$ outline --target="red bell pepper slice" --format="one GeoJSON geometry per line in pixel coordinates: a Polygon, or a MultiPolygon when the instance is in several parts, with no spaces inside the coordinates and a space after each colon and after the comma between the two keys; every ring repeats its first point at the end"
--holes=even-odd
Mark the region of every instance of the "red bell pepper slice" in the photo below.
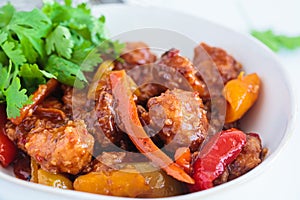
{"type": "Polygon", "coordinates": [[[189,186],[190,191],[193,192],[207,189],[213,187],[213,181],[217,178],[224,172],[227,165],[234,161],[241,151],[246,142],[246,134],[239,130],[234,128],[228,130],[220,132],[216,134],[206,143],[193,164],[193,171],[192,176],[195,180],[195,184],[189,186]]]}
{"type": "Polygon", "coordinates": [[[122,125],[123,126],[132,142],[134,143],[138,150],[151,160],[155,164],[162,169],[169,175],[180,181],[192,184],[194,183],[194,180],[179,166],[170,158],[156,146],[146,133],[143,128],[138,116],[137,108],[132,95],[127,79],[125,71],[121,70],[122,71],[114,71],[110,73],[110,80],[112,87],[112,92],[115,99],[117,101],[116,110],[117,113],[122,125]]]}
{"type": "Polygon", "coordinates": [[[5,125],[7,121],[6,113],[6,109],[4,104],[1,104],[0,107],[0,163],[1,163],[3,167],[7,167],[14,159],[16,155],[17,151],[17,149],[14,143],[6,136],[5,131],[5,125]]]}

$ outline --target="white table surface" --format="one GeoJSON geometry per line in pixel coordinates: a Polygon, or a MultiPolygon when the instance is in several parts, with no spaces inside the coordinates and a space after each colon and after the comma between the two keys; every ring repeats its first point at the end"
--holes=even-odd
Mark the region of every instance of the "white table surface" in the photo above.
{"type": "MultiPolygon", "coordinates": [[[[128,3],[137,4],[144,6],[149,6],[153,5],[181,11],[210,20],[244,33],[249,32],[250,28],[261,29],[271,28],[279,33],[288,34],[300,34],[300,0],[127,0],[128,3]]],[[[300,200],[300,194],[299,181],[300,179],[300,156],[297,154],[300,153],[300,122],[296,127],[293,134],[288,143],[269,169],[258,177],[237,187],[235,193],[225,191],[222,199],[239,200],[269,199],[274,200],[300,200]]],[[[282,51],[277,54],[284,65],[295,91],[297,100],[300,96],[300,77],[300,49],[292,52],[286,51],[282,51]]],[[[211,200],[220,198],[212,196],[211,200]]],[[[299,119],[299,114],[297,111],[296,118],[299,119]]]]}

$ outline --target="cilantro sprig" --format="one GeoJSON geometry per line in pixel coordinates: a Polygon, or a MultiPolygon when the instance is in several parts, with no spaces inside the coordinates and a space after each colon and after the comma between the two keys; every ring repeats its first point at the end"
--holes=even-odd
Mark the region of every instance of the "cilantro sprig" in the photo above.
{"type": "Polygon", "coordinates": [[[292,50],[299,48],[300,48],[300,36],[289,36],[276,34],[271,30],[262,31],[252,30],[251,33],[252,35],[269,47],[269,48],[275,52],[277,52],[281,49],[285,49],[292,50]]]}
{"type": "Polygon", "coordinates": [[[87,80],[83,72],[90,72],[102,62],[101,54],[109,55],[113,60],[118,57],[124,45],[116,41],[112,41],[107,38],[105,26],[105,16],[97,17],[92,16],[90,8],[84,3],[76,6],[72,6],[72,0],[65,0],[65,4],[61,4],[55,1],[50,3],[45,3],[41,9],[35,9],[28,12],[18,11],[9,3],[0,8],[0,103],[7,103],[7,116],[11,119],[20,115],[19,109],[30,102],[30,95],[35,91],[39,84],[44,84],[50,78],[55,78],[65,84],[81,88],[85,87],[87,80]]]}

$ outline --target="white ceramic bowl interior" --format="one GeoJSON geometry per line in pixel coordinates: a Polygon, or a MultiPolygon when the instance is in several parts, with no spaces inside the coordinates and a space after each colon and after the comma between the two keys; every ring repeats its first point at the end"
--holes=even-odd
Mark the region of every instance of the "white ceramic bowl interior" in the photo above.
{"type": "MultiPolygon", "coordinates": [[[[235,180],[212,189],[196,193],[185,195],[184,199],[209,199],[212,193],[222,196],[222,191],[226,189],[233,189],[235,185],[255,177],[268,167],[273,159],[277,156],[289,137],[294,123],[295,104],[293,96],[282,66],[272,52],[254,39],[202,19],[172,11],[151,7],[139,7],[119,5],[107,5],[92,8],[95,15],[103,14],[106,16],[107,24],[111,36],[122,41],[143,41],[147,43],[152,47],[159,49],[168,49],[174,47],[181,49],[182,54],[192,58],[195,45],[203,41],[210,45],[221,47],[234,56],[238,61],[242,63],[246,73],[257,72],[262,80],[262,88],[260,97],[254,107],[247,114],[243,120],[242,127],[246,132],[255,132],[259,133],[263,141],[263,145],[269,149],[269,154],[262,164],[245,175],[235,180]]],[[[75,199],[96,199],[103,200],[108,199],[107,196],[89,194],[80,192],[62,190],[44,186],[19,180],[12,177],[11,169],[4,169],[0,167],[0,197],[4,197],[4,199],[75,199]]],[[[184,198],[179,196],[167,199],[180,199],[184,198]]],[[[124,199],[116,197],[108,197],[111,199],[124,199]]]]}

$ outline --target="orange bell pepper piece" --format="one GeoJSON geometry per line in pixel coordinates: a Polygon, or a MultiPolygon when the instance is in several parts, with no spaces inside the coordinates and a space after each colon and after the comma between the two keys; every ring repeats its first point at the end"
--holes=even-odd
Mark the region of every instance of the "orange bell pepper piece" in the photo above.
{"type": "Polygon", "coordinates": [[[126,74],[124,70],[114,71],[110,73],[110,80],[112,87],[112,93],[117,103],[116,107],[116,111],[123,127],[126,131],[129,137],[135,145],[137,149],[147,157],[155,164],[162,169],[169,175],[180,181],[192,184],[194,184],[194,180],[179,166],[176,163],[157,147],[145,132],[139,119],[136,105],[134,101],[130,87],[126,77],[126,74]]]}
{"type": "Polygon", "coordinates": [[[190,167],[192,159],[192,155],[189,148],[187,147],[181,147],[177,149],[174,156],[175,160],[175,162],[185,170],[185,172],[189,173],[190,171],[190,167]]]}
{"type": "Polygon", "coordinates": [[[250,74],[246,76],[244,76],[244,72],[241,72],[237,79],[232,80],[227,83],[224,88],[223,93],[224,96],[227,101],[227,109],[225,122],[228,123],[233,122],[241,118],[252,106],[256,101],[258,97],[260,89],[260,79],[256,73],[250,74]]]}

